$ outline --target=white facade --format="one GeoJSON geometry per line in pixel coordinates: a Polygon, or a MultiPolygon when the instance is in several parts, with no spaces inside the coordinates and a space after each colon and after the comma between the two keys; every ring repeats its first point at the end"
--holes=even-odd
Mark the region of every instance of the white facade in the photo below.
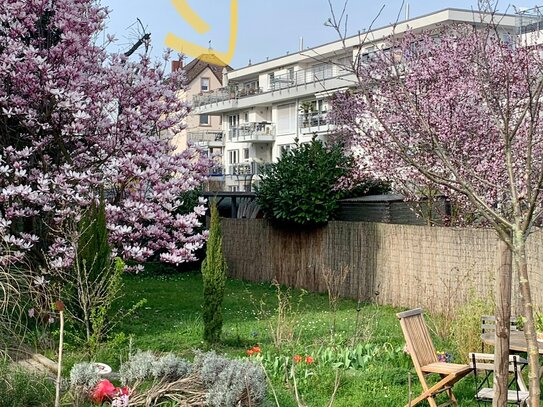
{"type": "MultiPolygon", "coordinates": [[[[448,24],[461,23],[480,25],[490,20],[490,16],[467,10],[448,9],[402,22],[396,25],[377,29],[346,39],[344,48],[341,40],[228,72],[223,83],[224,87],[201,97],[194,98],[195,113],[221,116],[224,133],[225,190],[250,190],[251,182],[258,181],[259,166],[278,160],[284,150],[292,148],[297,138],[302,143],[310,141],[313,136],[325,139],[334,129],[327,119],[329,97],[335,92],[354,86],[356,77],[344,68],[357,59],[362,60],[384,44],[391,35],[401,35],[409,30],[426,30],[448,24]]],[[[505,35],[515,33],[515,15],[497,16],[505,35]]]]}

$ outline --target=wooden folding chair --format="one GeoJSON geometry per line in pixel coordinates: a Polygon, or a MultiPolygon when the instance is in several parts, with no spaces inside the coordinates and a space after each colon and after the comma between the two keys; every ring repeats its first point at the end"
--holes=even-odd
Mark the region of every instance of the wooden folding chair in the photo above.
{"type": "MultiPolygon", "coordinates": [[[[492,354],[476,353],[469,353],[470,364],[474,372],[475,379],[476,393],[475,398],[480,406],[481,403],[492,403],[494,396],[494,391],[491,377],[494,372],[494,366],[495,356],[492,354]],[[480,380],[479,373],[483,374],[482,380],[480,380]]],[[[510,380],[508,384],[507,404],[511,404],[520,406],[527,405],[529,394],[528,388],[524,382],[522,375],[522,369],[527,366],[528,361],[517,355],[509,355],[509,366],[510,380]]]]}
{"type": "Polygon", "coordinates": [[[397,314],[407,344],[407,348],[409,352],[423,389],[421,395],[416,398],[404,407],[412,407],[424,400],[428,400],[430,407],[442,407],[450,405],[459,405],[452,391],[452,386],[472,370],[470,366],[466,364],[457,364],[438,361],[437,355],[422,313],[422,309],[418,308],[397,314]],[[446,391],[448,401],[438,406],[436,402],[436,396],[446,391]],[[437,374],[442,378],[438,382],[432,385],[427,382],[427,377],[431,374],[437,374]]]}

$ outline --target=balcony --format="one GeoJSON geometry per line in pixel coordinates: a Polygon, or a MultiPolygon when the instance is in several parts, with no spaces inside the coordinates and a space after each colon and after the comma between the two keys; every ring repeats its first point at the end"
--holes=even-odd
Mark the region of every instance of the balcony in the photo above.
{"type": "Polygon", "coordinates": [[[203,148],[216,147],[220,147],[223,145],[224,133],[223,131],[188,131],[187,136],[187,141],[195,144],[203,148]]]}
{"type": "Polygon", "coordinates": [[[251,82],[250,86],[246,83],[230,83],[228,87],[222,88],[193,97],[193,106],[197,109],[202,107],[201,111],[210,111],[214,113],[224,112],[234,108],[242,108],[255,104],[269,104],[282,98],[300,97],[327,89],[341,88],[352,83],[355,79],[352,73],[334,64],[323,64],[305,69],[290,72],[273,77],[269,86],[265,88],[259,87],[257,82],[251,82]],[[290,92],[280,92],[288,88],[290,92]],[[247,99],[252,96],[255,99],[247,99]]]}
{"type": "Polygon", "coordinates": [[[210,104],[252,96],[263,93],[263,89],[255,86],[247,87],[233,85],[226,87],[220,88],[214,91],[210,91],[200,95],[193,95],[193,106],[196,108],[210,104]]]}
{"type": "Polygon", "coordinates": [[[298,118],[298,124],[300,129],[304,132],[310,132],[328,130],[331,124],[326,112],[309,112],[300,114],[298,118]]]}
{"type": "Polygon", "coordinates": [[[224,176],[224,167],[221,165],[215,165],[209,169],[208,175],[211,177],[220,177],[224,176]]]}
{"type": "Polygon", "coordinates": [[[262,169],[270,165],[270,163],[263,163],[251,162],[249,163],[243,163],[233,164],[229,165],[229,175],[241,177],[245,177],[257,175],[261,174],[262,169]]]}
{"type": "Polygon", "coordinates": [[[245,123],[237,127],[230,128],[229,133],[229,141],[236,143],[266,143],[273,142],[275,138],[275,125],[269,122],[254,122],[250,123],[245,123]]]}
{"type": "Polygon", "coordinates": [[[316,82],[318,82],[348,74],[348,71],[334,64],[325,64],[317,66],[290,72],[282,75],[275,76],[271,84],[271,91],[289,88],[316,82]]]}

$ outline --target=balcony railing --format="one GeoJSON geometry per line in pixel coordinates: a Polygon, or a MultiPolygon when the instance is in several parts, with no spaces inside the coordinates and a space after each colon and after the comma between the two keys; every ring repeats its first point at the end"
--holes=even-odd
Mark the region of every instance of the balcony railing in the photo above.
{"type": "Polygon", "coordinates": [[[216,166],[211,167],[208,173],[209,176],[222,176],[225,174],[224,171],[224,167],[221,165],[216,165],[216,166]]]}
{"type": "Polygon", "coordinates": [[[229,133],[229,140],[233,142],[269,142],[274,140],[275,136],[275,127],[272,123],[266,122],[253,122],[251,123],[246,123],[239,126],[230,128],[229,133]]]}
{"type": "Polygon", "coordinates": [[[208,104],[217,103],[229,100],[242,98],[244,97],[251,96],[263,93],[263,89],[259,87],[247,87],[239,86],[232,85],[232,86],[220,88],[216,90],[207,92],[201,95],[193,95],[193,106],[198,107],[203,106],[208,104]]]}
{"type": "Polygon", "coordinates": [[[344,75],[348,73],[348,71],[334,64],[326,64],[296,71],[292,71],[285,74],[275,76],[271,84],[271,90],[273,91],[321,81],[332,78],[344,75]]]}
{"type": "Polygon", "coordinates": [[[299,128],[306,128],[322,126],[330,124],[327,113],[323,112],[309,112],[300,114],[298,118],[298,122],[299,128]]]}
{"type": "Polygon", "coordinates": [[[202,147],[208,147],[212,146],[216,147],[222,145],[224,137],[224,131],[189,131],[187,134],[187,141],[191,142],[198,145],[202,147]]]}
{"type": "Polygon", "coordinates": [[[231,83],[228,87],[220,88],[214,91],[207,92],[201,95],[194,95],[193,102],[194,107],[198,107],[210,104],[252,96],[267,92],[275,91],[292,87],[323,81],[348,74],[350,72],[338,66],[333,64],[325,64],[316,66],[275,76],[267,89],[252,85],[231,83]]]}
{"type": "Polygon", "coordinates": [[[271,163],[263,163],[251,162],[249,163],[243,163],[233,164],[229,165],[229,174],[235,176],[247,176],[258,175],[262,173],[263,168],[268,167],[271,163]]]}

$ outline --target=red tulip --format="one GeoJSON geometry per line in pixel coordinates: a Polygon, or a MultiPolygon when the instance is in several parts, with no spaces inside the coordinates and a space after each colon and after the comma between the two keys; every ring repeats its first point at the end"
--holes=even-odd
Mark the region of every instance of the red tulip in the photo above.
{"type": "Polygon", "coordinates": [[[314,358],[310,356],[306,356],[305,361],[308,364],[314,363],[314,358]]]}
{"type": "Polygon", "coordinates": [[[259,353],[261,352],[261,348],[257,345],[255,345],[252,349],[253,352],[255,353],[259,353]]]}
{"type": "Polygon", "coordinates": [[[293,358],[294,362],[297,363],[301,362],[302,360],[302,356],[298,355],[295,355],[293,358]]]}
{"type": "Polygon", "coordinates": [[[250,356],[254,353],[254,350],[252,349],[250,349],[246,351],[247,355],[250,356]]]}

